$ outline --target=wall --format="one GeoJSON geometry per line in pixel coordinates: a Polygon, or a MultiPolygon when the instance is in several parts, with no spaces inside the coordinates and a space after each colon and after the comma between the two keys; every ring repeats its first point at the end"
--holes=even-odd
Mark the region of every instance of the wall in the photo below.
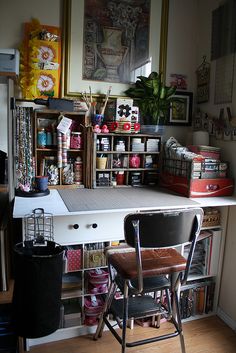
{"type": "Polygon", "coordinates": [[[7,153],[7,107],[6,103],[7,101],[7,86],[5,78],[1,77],[3,78],[0,77],[0,150],[1,150],[7,153]]]}
{"type": "MultiPolygon", "coordinates": [[[[166,79],[168,85],[170,81],[170,74],[182,74],[187,76],[187,90],[191,92],[195,92],[196,83],[195,72],[197,55],[196,38],[196,18],[197,0],[169,0],[169,14],[168,33],[167,56],[166,79]]],[[[190,144],[192,141],[192,128],[184,126],[179,127],[167,127],[165,133],[164,140],[170,136],[174,136],[182,145],[190,144]]],[[[195,105],[195,101],[193,101],[193,106],[195,105]]]]}
{"type": "MultiPolygon", "coordinates": [[[[195,16],[196,0],[189,1],[187,0],[170,0],[170,13],[168,47],[169,52],[167,66],[167,78],[170,73],[181,73],[187,75],[189,84],[188,89],[194,91],[195,85],[193,71],[195,67],[195,53],[196,49],[194,44],[195,42],[195,16]],[[186,25],[190,28],[188,35],[183,42],[182,39],[185,31],[186,25]],[[180,41],[181,45],[176,44],[180,41]],[[177,27],[179,30],[175,31],[177,27]]],[[[29,21],[34,17],[38,19],[43,24],[56,25],[57,27],[60,23],[62,11],[62,0],[53,0],[49,2],[44,0],[39,1],[33,0],[21,0],[20,2],[16,0],[5,1],[3,6],[1,6],[0,19],[0,33],[5,33],[0,38],[0,48],[17,48],[23,37],[23,23],[29,21]],[[9,17],[11,20],[11,26],[9,26],[9,17]]],[[[191,137],[191,129],[188,127],[165,127],[164,141],[170,136],[175,136],[184,145],[191,137]]],[[[0,123],[6,118],[5,113],[0,110],[0,123]]]]}
{"type": "MultiPolygon", "coordinates": [[[[236,239],[235,235],[236,221],[236,207],[231,207],[230,210],[228,222],[227,236],[225,248],[224,264],[223,269],[219,302],[219,306],[223,317],[236,331],[236,308],[235,304],[236,290],[236,277],[233,272],[236,267],[236,239]]],[[[211,25],[211,20],[212,10],[218,7],[221,1],[219,0],[210,0],[206,1],[198,0],[198,19],[197,44],[198,48],[197,55],[197,66],[201,64],[203,55],[207,55],[207,61],[210,61],[211,25]]],[[[234,75],[234,88],[232,104],[222,105],[224,104],[218,105],[214,104],[215,67],[215,61],[211,62],[210,98],[209,102],[200,105],[200,108],[211,116],[218,117],[219,115],[220,108],[230,106],[233,117],[236,116],[236,72],[234,75]]],[[[215,138],[211,138],[211,144],[214,146],[219,146],[221,149],[222,159],[229,161],[232,175],[236,178],[236,161],[235,157],[236,151],[236,142],[217,140],[215,138]]]]}
{"type": "MultiPolygon", "coordinates": [[[[1,0],[0,21],[0,48],[8,49],[9,48],[18,48],[23,38],[23,22],[30,22],[32,18],[37,18],[41,24],[46,24],[54,26],[60,26],[62,13],[61,8],[62,4],[62,0],[55,0],[47,1],[43,0],[39,1],[35,0],[9,0],[5,1],[1,0]]],[[[7,152],[7,136],[6,132],[7,124],[7,86],[3,77],[0,77],[0,150],[7,152]]]]}
{"type": "Polygon", "coordinates": [[[23,36],[23,22],[30,22],[33,17],[39,20],[41,24],[56,26],[60,26],[61,6],[62,0],[55,0],[47,1],[43,0],[39,1],[35,0],[9,0],[5,1],[1,0],[0,23],[0,31],[1,35],[0,40],[0,48],[17,48],[22,40],[23,36]]]}

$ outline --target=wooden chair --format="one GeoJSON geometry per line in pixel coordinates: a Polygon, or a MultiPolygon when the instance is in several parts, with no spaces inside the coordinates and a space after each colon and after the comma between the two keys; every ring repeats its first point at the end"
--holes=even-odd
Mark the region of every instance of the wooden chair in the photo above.
{"type": "Polygon", "coordinates": [[[180,286],[186,282],[194,251],[197,237],[200,231],[204,211],[200,208],[186,209],[133,213],[126,216],[124,220],[124,231],[126,243],[130,248],[108,251],[108,265],[111,276],[110,284],[103,311],[98,324],[94,339],[101,337],[105,323],[122,346],[122,353],[125,353],[126,348],[171,338],[179,335],[182,353],[186,353],[179,306],[179,298],[180,286]],[[156,316],[165,318],[173,324],[174,332],[132,342],[126,342],[126,330],[129,320],[156,316]],[[187,259],[175,248],[186,243],[191,243],[187,259]],[[122,330],[122,335],[118,334],[108,317],[111,313],[122,330]],[[118,288],[123,294],[122,299],[114,299],[118,288]],[[154,295],[146,295],[152,293],[154,295]]]}

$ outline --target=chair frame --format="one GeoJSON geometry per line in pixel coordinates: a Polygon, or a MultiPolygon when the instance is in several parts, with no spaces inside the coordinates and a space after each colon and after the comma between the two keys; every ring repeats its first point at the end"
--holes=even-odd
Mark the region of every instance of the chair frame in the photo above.
{"type": "MultiPolygon", "coordinates": [[[[132,213],[127,215],[124,220],[124,227],[125,239],[128,245],[135,249],[135,255],[137,267],[137,285],[134,286],[131,278],[124,278],[123,295],[123,311],[121,319],[123,321],[118,320],[118,325],[122,330],[122,335],[120,336],[108,318],[110,312],[113,304],[113,299],[118,287],[117,280],[117,269],[112,260],[112,254],[108,255],[108,265],[110,276],[110,285],[102,313],[94,337],[95,340],[102,335],[105,323],[109,329],[121,345],[122,349],[122,353],[125,353],[126,347],[132,347],[163,340],[174,337],[179,336],[180,338],[181,349],[182,353],[186,353],[185,345],[182,326],[179,301],[180,287],[186,283],[194,252],[197,239],[200,232],[203,216],[203,210],[200,208],[193,208],[189,209],[185,209],[161,211],[132,213]],[[126,342],[126,334],[128,319],[130,318],[128,314],[129,302],[132,302],[132,296],[143,295],[148,289],[145,285],[145,277],[143,276],[142,253],[147,248],[151,248],[156,244],[155,248],[160,249],[164,248],[167,249],[183,245],[190,241],[190,249],[184,270],[170,272],[168,277],[170,284],[169,288],[157,288],[157,290],[166,290],[167,305],[163,307],[167,309],[168,318],[174,326],[175,330],[174,332],[132,342],[126,342]],[[152,223],[155,218],[164,220],[160,232],[160,239],[151,240],[155,232],[152,228],[147,241],[145,237],[147,234],[145,228],[142,228],[142,222],[147,225],[149,222],[149,216],[152,223]],[[180,223],[186,220],[186,228],[188,228],[183,238],[180,233],[180,239],[172,240],[173,230],[168,222],[171,218],[180,223]],[[169,217],[166,224],[164,217],[169,217]],[[164,232],[166,227],[170,234],[164,232]],[[175,217],[180,217],[178,221],[175,217]]],[[[162,303],[159,310],[152,314],[160,317],[163,313],[162,303]]],[[[181,223],[181,227],[183,234],[185,231],[185,226],[181,223]]],[[[125,251],[117,249],[118,252],[125,251]]],[[[146,316],[151,316],[149,312],[146,316]]],[[[156,235],[159,235],[157,230],[156,235]]]]}

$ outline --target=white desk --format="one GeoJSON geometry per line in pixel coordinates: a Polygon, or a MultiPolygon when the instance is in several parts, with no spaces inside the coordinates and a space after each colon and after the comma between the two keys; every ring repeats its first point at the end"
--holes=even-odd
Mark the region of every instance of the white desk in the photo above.
{"type": "MultiPolygon", "coordinates": [[[[75,206],[76,211],[70,212],[64,203],[62,198],[57,190],[53,189],[48,196],[42,197],[25,198],[17,197],[15,199],[13,218],[23,218],[27,215],[31,214],[35,208],[43,208],[46,213],[51,213],[54,217],[54,238],[56,242],[65,245],[71,245],[98,242],[105,242],[123,239],[123,223],[124,217],[127,213],[131,212],[166,209],[183,208],[188,208],[197,206],[204,207],[221,207],[222,222],[221,247],[218,262],[218,276],[215,299],[218,300],[220,282],[228,215],[228,206],[236,205],[236,197],[221,197],[199,198],[190,199],[185,197],[175,195],[163,190],[140,188],[118,188],[116,189],[85,189],[71,190],[67,204],[70,208],[75,206]]],[[[93,332],[93,327],[80,326],[59,330],[51,335],[38,339],[28,341],[29,346],[72,337],[93,332]]]]}
{"type": "Polygon", "coordinates": [[[54,214],[52,216],[68,216],[85,214],[102,213],[130,212],[139,210],[168,209],[173,208],[201,206],[202,207],[227,206],[236,205],[236,197],[232,196],[222,197],[196,198],[191,199],[169,193],[165,190],[150,189],[142,188],[130,188],[125,190],[123,189],[83,189],[71,190],[79,206],[78,205],[79,210],[74,212],[70,212],[63,201],[58,191],[54,189],[50,191],[49,195],[42,197],[15,197],[15,200],[13,214],[13,218],[23,218],[26,214],[30,214],[36,208],[43,208],[45,212],[54,214]],[[83,204],[84,200],[80,196],[81,193],[85,194],[87,199],[90,199],[90,206],[87,204],[83,204]],[[106,203],[104,206],[104,199],[106,195],[110,195],[113,194],[109,201],[106,197],[106,203]],[[101,204],[100,209],[92,207],[99,202],[101,204]],[[127,199],[127,204],[125,205],[124,193],[127,199]]]}
{"type": "Polygon", "coordinates": [[[69,196],[65,199],[70,210],[74,207],[77,211],[69,211],[62,198],[57,190],[51,190],[49,195],[44,197],[32,197],[28,198],[20,197],[15,198],[13,218],[22,218],[26,215],[32,213],[33,209],[38,208],[43,208],[46,213],[51,213],[54,217],[54,235],[55,241],[61,244],[80,244],[86,242],[109,241],[123,238],[123,222],[125,215],[131,212],[180,208],[216,206],[225,206],[236,205],[236,197],[223,197],[197,198],[191,199],[169,193],[165,190],[145,188],[137,188],[107,189],[74,189],[68,190],[69,196]]]}

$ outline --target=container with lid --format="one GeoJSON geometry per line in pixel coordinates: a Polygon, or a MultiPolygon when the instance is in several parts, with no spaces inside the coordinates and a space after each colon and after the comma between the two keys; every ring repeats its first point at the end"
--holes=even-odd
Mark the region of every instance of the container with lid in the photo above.
{"type": "Polygon", "coordinates": [[[79,157],[77,157],[75,162],[74,163],[74,180],[75,184],[80,185],[82,184],[83,180],[83,166],[82,159],[79,157]]]}
{"type": "Polygon", "coordinates": [[[39,148],[45,148],[47,144],[47,136],[46,132],[44,128],[39,128],[37,134],[37,144],[39,148]]]}
{"type": "Polygon", "coordinates": [[[70,147],[72,149],[81,149],[82,147],[82,139],[81,132],[71,132],[70,147]]]}

